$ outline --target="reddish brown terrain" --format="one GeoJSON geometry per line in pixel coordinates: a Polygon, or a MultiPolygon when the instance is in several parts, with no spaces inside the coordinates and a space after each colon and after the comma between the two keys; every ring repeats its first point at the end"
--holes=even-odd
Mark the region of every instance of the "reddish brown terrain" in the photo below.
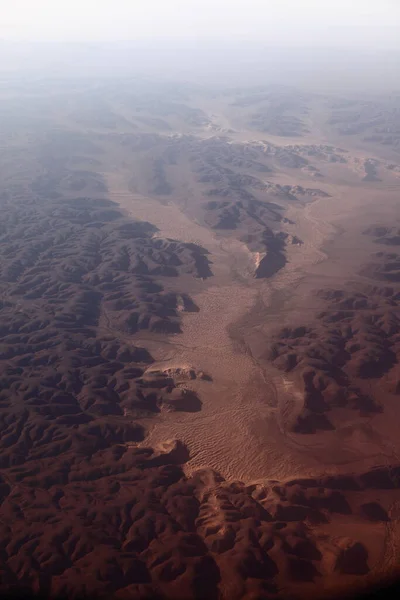
{"type": "Polygon", "coordinates": [[[0,594],[36,594],[48,598],[82,598],[251,600],[344,597],[399,575],[400,553],[400,220],[397,213],[400,184],[400,121],[397,98],[350,98],[316,94],[281,86],[234,88],[159,84],[93,77],[90,81],[31,76],[23,80],[4,74],[0,82],[0,295],[0,594]]]}

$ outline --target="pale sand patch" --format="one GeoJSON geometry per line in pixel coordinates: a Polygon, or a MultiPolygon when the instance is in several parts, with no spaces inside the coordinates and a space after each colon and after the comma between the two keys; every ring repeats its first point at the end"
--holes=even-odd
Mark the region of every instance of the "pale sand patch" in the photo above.
{"type": "MultiPolygon", "coordinates": [[[[287,266],[270,280],[258,280],[253,277],[258,258],[242,243],[232,238],[220,238],[212,231],[191,220],[173,203],[161,204],[155,200],[128,193],[121,176],[111,175],[108,182],[112,198],[136,218],[149,221],[160,229],[157,235],[200,244],[209,251],[214,275],[200,292],[192,296],[200,311],[196,313],[181,313],[183,334],[168,337],[168,342],[149,347],[157,361],[151,369],[165,369],[175,365],[189,365],[212,376],[213,382],[197,380],[185,382],[185,386],[198,393],[203,405],[199,413],[162,412],[157,418],[148,421],[149,433],[142,446],[158,446],[166,440],[177,439],[187,444],[191,457],[184,467],[188,474],[200,468],[213,468],[229,480],[241,480],[247,483],[271,478],[284,479],[295,476],[317,474],[321,469],[318,459],[310,460],[307,445],[297,444],[285,427],[294,407],[302,401],[296,386],[280,382],[274,369],[256,361],[241,334],[235,341],[230,334],[232,325],[239,322],[247,334],[261,323],[247,322],[245,318],[258,302],[266,310],[270,304],[272,294],[277,291],[289,291],[313,267],[327,258],[321,247],[337,233],[331,221],[345,207],[350,214],[360,201],[350,202],[345,190],[329,189],[332,197],[319,199],[307,205],[292,205],[287,212],[288,218],[296,222],[295,231],[305,244],[289,249],[287,266]]],[[[135,343],[141,343],[141,337],[135,337],[135,343]]],[[[143,344],[149,346],[143,334],[143,344]]],[[[287,232],[292,233],[288,223],[287,232]]]]}
{"type": "Polygon", "coordinates": [[[111,199],[116,202],[130,215],[136,219],[149,222],[157,227],[160,230],[154,235],[157,237],[172,238],[187,243],[195,243],[207,247],[214,247],[219,245],[212,231],[195,223],[183,214],[179,208],[173,203],[163,204],[159,201],[149,197],[133,193],[128,190],[126,180],[123,173],[114,172],[105,174],[111,199]]]}
{"type": "Polygon", "coordinates": [[[260,288],[264,288],[265,300],[268,292],[268,284],[257,282],[253,277],[255,266],[254,256],[245,245],[233,239],[220,241],[210,230],[192,222],[173,204],[163,205],[153,200],[137,196],[125,191],[122,179],[114,175],[108,181],[111,198],[119,203],[136,218],[150,221],[160,229],[159,235],[198,243],[210,250],[214,279],[218,284],[207,288],[203,293],[195,295],[194,300],[201,310],[197,313],[183,313],[183,333],[169,339],[177,342],[166,358],[152,365],[152,369],[163,369],[171,366],[171,360],[176,364],[188,364],[213,376],[213,382],[194,381],[186,384],[199,393],[203,404],[201,412],[196,414],[176,413],[164,413],[152,422],[153,426],[143,445],[159,445],[164,439],[178,438],[188,445],[192,459],[186,465],[188,473],[200,467],[213,467],[228,478],[251,479],[264,477],[266,464],[278,462],[278,453],[267,447],[263,439],[255,438],[250,431],[255,419],[269,417],[274,403],[273,390],[265,380],[262,370],[249,354],[239,351],[228,332],[228,327],[249,311],[256,301],[260,288]],[[255,284],[249,286],[249,280],[255,284]]]}

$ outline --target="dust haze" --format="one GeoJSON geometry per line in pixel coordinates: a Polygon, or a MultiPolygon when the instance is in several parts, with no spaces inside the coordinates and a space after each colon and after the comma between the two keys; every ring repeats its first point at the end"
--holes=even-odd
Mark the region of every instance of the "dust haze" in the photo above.
{"type": "Polygon", "coordinates": [[[100,2],[45,2],[5,4],[0,40],[0,593],[55,598],[222,600],[334,598],[352,597],[400,577],[400,252],[400,118],[398,4],[393,2],[236,2],[100,2]]]}

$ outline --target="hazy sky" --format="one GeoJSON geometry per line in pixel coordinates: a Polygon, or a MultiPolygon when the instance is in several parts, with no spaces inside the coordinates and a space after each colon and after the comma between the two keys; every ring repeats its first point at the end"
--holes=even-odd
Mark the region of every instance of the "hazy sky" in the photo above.
{"type": "Polygon", "coordinates": [[[400,35],[400,0],[0,0],[0,39],[102,41],[156,39],[163,38],[184,39],[215,38],[219,39],[248,38],[270,44],[332,45],[394,46],[400,35]]]}

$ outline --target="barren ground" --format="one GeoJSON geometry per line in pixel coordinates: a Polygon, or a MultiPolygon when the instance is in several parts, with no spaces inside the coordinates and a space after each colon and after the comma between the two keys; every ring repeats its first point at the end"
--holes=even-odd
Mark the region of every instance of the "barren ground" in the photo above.
{"type": "Polygon", "coordinates": [[[90,595],[120,598],[302,598],[359,589],[396,574],[399,562],[400,445],[398,400],[400,391],[400,222],[397,211],[400,186],[399,126],[395,98],[349,99],[314,94],[283,87],[215,90],[182,84],[179,88],[127,81],[64,82],[33,77],[28,88],[5,76],[1,81],[2,119],[0,127],[1,210],[0,239],[1,426],[0,459],[1,591],[36,591],[48,597],[90,595]]]}

